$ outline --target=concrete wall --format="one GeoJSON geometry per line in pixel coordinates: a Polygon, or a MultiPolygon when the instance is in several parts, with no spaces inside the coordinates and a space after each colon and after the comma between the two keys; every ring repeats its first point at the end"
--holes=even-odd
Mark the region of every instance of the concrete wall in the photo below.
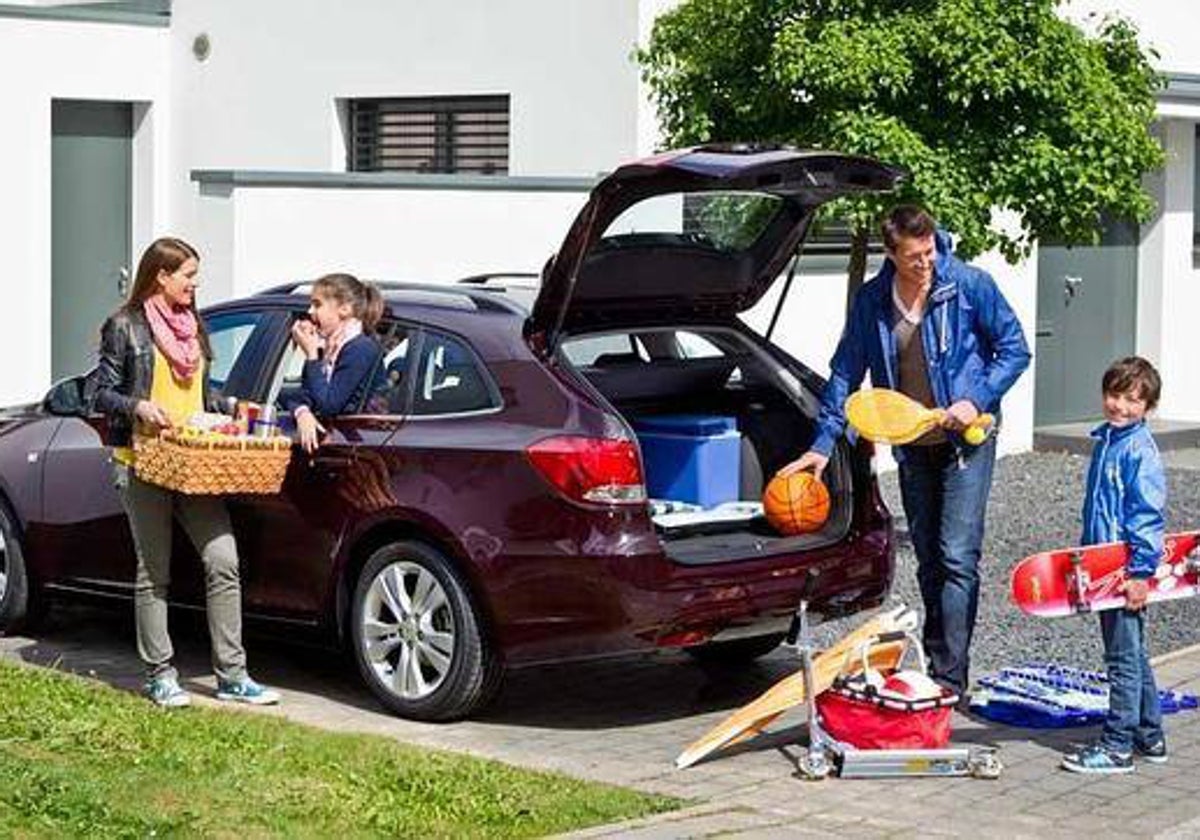
{"type": "Polygon", "coordinates": [[[1170,419],[1200,420],[1200,365],[1195,364],[1196,348],[1195,313],[1200,312],[1200,272],[1197,268],[1193,245],[1195,215],[1196,119],[1171,119],[1163,121],[1159,131],[1168,156],[1167,170],[1147,182],[1160,207],[1156,216],[1144,226],[1139,254],[1139,352],[1159,365],[1164,384],[1159,416],[1170,419]]]}
{"type": "Polygon", "coordinates": [[[450,282],[472,274],[491,272],[538,272],[557,249],[569,225],[588,197],[585,186],[572,190],[363,189],[341,186],[236,186],[226,190],[205,188],[202,235],[213,244],[213,254],[230,253],[231,260],[204,266],[205,276],[228,276],[230,295],[244,295],[275,284],[310,279],[334,271],[348,271],[369,279],[450,282]]]}
{"type": "Polygon", "coordinates": [[[41,397],[50,380],[51,264],[51,101],[56,98],[144,102],[135,136],[134,242],[144,242],[158,230],[166,200],[166,149],[169,121],[164,105],[167,93],[167,29],[154,27],[0,17],[0,90],[5,111],[4,130],[0,132],[0,183],[4,186],[0,208],[0,282],[8,318],[0,338],[0,405],[41,397]]]}
{"type": "MultiPolygon", "coordinates": [[[[212,250],[197,216],[201,202],[187,175],[194,169],[260,169],[328,172],[345,170],[344,142],[336,103],[358,97],[484,94],[508,94],[511,98],[510,175],[590,176],[636,154],[650,131],[638,106],[639,80],[632,54],[643,21],[638,0],[529,0],[506,4],[488,0],[363,0],[334,7],[324,0],[175,0],[171,32],[172,98],[180,105],[172,138],[175,162],[171,189],[180,230],[194,234],[205,253],[212,250]],[[201,33],[208,35],[212,52],[202,63],[192,55],[192,40],[201,33]]],[[[454,235],[425,228],[434,250],[453,250],[454,235]]]]}

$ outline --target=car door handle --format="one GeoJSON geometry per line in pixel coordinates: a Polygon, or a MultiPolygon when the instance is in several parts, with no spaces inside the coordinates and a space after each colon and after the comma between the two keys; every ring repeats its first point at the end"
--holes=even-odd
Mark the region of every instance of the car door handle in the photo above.
{"type": "Polygon", "coordinates": [[[355,460],[352,456],[338,455],[324,455],[318,454],[310,457],[309,462],[310,467],[321,469],[327,472],[334,473],[344,472],[351,468],[355,460]]]}
{"type": "Polygon", "coordinates": [[[1083,277],[1077,276],[1064,276],[1064,303],[1067,305],[1079,294],[1080,288],[1084,281],[1083,277]]]}

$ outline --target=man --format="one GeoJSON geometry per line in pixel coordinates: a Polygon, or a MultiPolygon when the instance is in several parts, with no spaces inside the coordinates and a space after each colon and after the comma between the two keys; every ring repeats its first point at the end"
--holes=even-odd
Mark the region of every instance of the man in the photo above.
{"type": "Polygon", "coordinates": [[[887,257],[879,273],[859,289],[830,367],[815,438],[809,450],[784,470],[811,469],[819,478],[837,439],[845,429],[844,404],[849,394],[858,388],[869,368],[874,385],[899,390],[928,407],[944,407],[944,424],[912,443],[892,450],[898,463],[903,504],[918,561],[918,579],[925,609],[924,641],[933,678],[963,696],[968,686],[969,648],[975,622],[980,582],[978,567],[996,447],[995,434],[976,447],[964,441],[961,432],[984,411],[999,416],[999,402],[1029,363],[1030,355],[1019,321],[987,272],[965,264],[951,254],[949,238],[921,207],[897,206],[881,225],[887,257]]]}

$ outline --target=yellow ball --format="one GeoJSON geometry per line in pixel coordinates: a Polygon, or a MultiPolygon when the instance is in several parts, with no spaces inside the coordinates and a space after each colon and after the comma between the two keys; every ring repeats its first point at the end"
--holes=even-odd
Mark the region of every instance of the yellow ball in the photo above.
{"type": "Polygon", "coordinates": [[[987,429],[982,426],[969,426],[964,430],[963,435],[964,440],[969,444],[973,446],[978,446],[986,440],[987,434],[987,429]]]}

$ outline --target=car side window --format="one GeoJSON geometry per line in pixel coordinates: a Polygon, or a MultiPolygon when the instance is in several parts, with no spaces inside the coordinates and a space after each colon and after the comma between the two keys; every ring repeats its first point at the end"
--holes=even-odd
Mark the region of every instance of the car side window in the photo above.
{"type": "MultiPolygon", "coordinates": [[[[409,326],[384,320],[376,328],[375,337],[385,352],[373,375],[371,385],[362,404],[343,413],[404,414],[406,409],[407,379],[406,375],[407,353],[413,331],[409,326]]],[[[286,404],[290,395],[299,393],[302,388],[302,378],[305,359],[304,353],[293,343],[289,341],[274,377],[270,392],[273,396],[272,402],[279,406],[286,404]]]]}
{"type": "Polygon", "coordinates": [[[413,330],[406,325],[384,322],[377,328],[377,337],[383,350],[381,361],[374,375],[363,410],[367,414],[395,415],[406,413],[410,380],[408,373],[410,360],[408,351],[412,343],[413,330]]]}
{"type": "Polygon", "coordinates": [[[240,358],[247,346],[250,338],[262,320],[263,312],[236,312],[218,314],[206,317],[205,322],[213,357],[208,368],[208,374],[210,393],[216,397],[223,395],[240,358]]]}
{"type": "Polygon", "coordinates": [[[626,360],[632,363],[649,362],[649,355],[641,342],[636,335],[625,333],[612,333],[574,338],[562,345],[562,352],[575,367],[584,367],[605,364],[620,360],[626,360]]]}
{"type": "Polygon", "coordinates": [[[446,335],[435,333],[425,333],[418,363],[415,369],[416,378],[413,399],[413,414],[423,416],[484,411],[499,407],[499,400],[495,389],[474,353],[463,343],[446,335]]]}

